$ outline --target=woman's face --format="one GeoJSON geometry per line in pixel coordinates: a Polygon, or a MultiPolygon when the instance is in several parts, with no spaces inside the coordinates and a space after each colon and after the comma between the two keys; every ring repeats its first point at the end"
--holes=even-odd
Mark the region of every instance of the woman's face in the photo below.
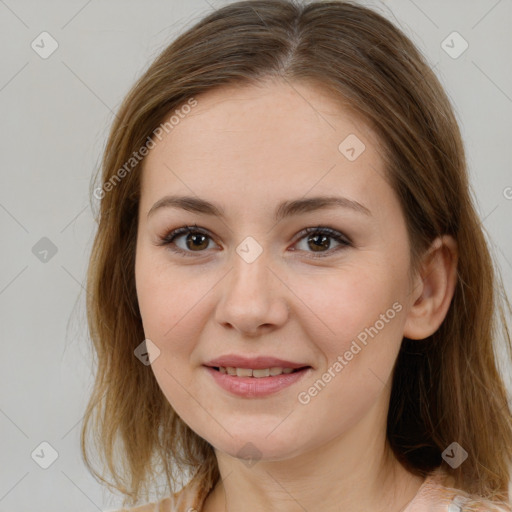
{"type": "Polygon", "coordinates": [[[198,104],[152,148],[143,165],[135,272],[139,304],[155,377],[172,407],[193,430],[220,451],[239,457],[251,456],[271,460],[284,459],[305,453],[350,432],[354,441],[384,436],[392,370],[402,339],[406,315],[412,303],[409,275],[409,248],[405,221],[396,195],[384,178],[384,168],[375,137],[360,119],[313,85],[270,83],[264,87],[230,87],[209,92],[196,98],[198,104]],[[171,233],[185,226],[193,226],[192,233],[171,233]],[[324,197],[336,198],[337,203],[325,203],[324,197]],[[170,200],[187,195],[191,200],[170,200]]]}

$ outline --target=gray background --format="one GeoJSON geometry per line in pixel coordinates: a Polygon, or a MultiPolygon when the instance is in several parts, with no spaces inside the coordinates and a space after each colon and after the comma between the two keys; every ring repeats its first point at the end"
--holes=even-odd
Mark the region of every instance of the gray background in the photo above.
{"type": "MultiPolygon", "coordinates": [[[[93,370],[84,312],[84,279],[94,228],[88,197],[90,177],[97,167],[115,111],[137,77],[175,36],[211,10],[230,2],[159,0],[143,1],[123,0],[30,1],[0,0],[0,105],[2,118],[0,192],[0,221],[2,241],[0,274],[1,356],[0,361],[0,512],[43,510],[84,512],[116,509],[122,501],[105,490],[87,473],[79,452],[79,429],[92,381],[93,370]],[[48,469],[42,469],[30,456],[43,440],[50,443],[60,456],[48,469]],[[30,46],[43,30],[49,32],[60,46],[51,56],[44,60],[30,46]],[[48,253],[44,263],[32,250],[44,236],[57,248],[56,254],[48,253]]],[[[480,212],[509,293],[512,288],[512,242],[509,223],[512,213],[512,186],[510,138],[512,131],[512,75],[510,66],[512,6],[511,0],[431,1],[393,0],[375,3],[371,4],[400,26],[418,44],[438,73],[454,104],[466,144],[470,170],[480,212]],[[470,44],[459,58],[449,56],[440,44],[455,30],[470,44]]],[[[461,50],[461,40],[448,41],[455,51],[461,50]]]]}

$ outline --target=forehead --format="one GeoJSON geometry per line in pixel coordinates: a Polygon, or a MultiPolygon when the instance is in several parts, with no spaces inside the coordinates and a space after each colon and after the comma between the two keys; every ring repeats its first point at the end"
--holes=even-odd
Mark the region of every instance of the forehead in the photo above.
{"type": "Polygon", "coordinates": [[[372,183],[383,185],[384,166],[380,154],[377,138],[361,117],[318,85],[300,83],[270,82],[264,85],[249,85],[218,88],[196,97],[197,104],[159,141],[145,159],[142,181],[143,198],[148,195],[156,200],[163,190],[211,197],[214,190],[216,197],[225,193],[227,200],[234,198],[233,194],[270,199],[272,197],[304,196],[313,186],[318,193],[333,192],[333,187],[342,188],[350,194],[369,195],[372,183]]]}

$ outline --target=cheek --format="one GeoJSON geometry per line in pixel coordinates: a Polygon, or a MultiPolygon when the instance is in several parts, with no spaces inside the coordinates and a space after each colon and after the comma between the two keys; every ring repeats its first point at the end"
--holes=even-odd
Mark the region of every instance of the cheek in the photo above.
{"type": "Polygon", "coordinates": [[[187,279],[187,271],[173,267],[161,257],[153,257],[142,249],[137,255],[135,271],[137,294],[145,335],[160,344],[172,343],[182,335],[183,329],[193,330],[198,326],[197,322],[191,322],[190,318],[194,316],[195,311],[214,284],[208,277],[208,273],[202,274],[200,278],[187,279]]]}
{"type": "Polygon", "coordinates": [[[326,435],[331,436],[349,428],[359,420],[386,389],[386,384],[390,378],[401,343],[404,320],[404,310],[401,299],[402,279],[368,265],[364,268],[352,269],[334,279],[332,275],[315,281],[315,291],[310,291],[307,300],[312,310],[316,311],[329,328],[325,335],[318,335],[312,323],[307,326],[309,339],[313,340],[321,354],[322,365],[313,377],[304,383],[297,398],[306,415],[304,421],[311,428],[316,428],[308,422],[329,426],[324,428],[326,435]]]}
{"type": "Polygon", "coordinates": [[[160,352],[151,367],[159,385],[167,399],[179,415],[185,418],[205,412],[200,408],[196,411],[190,400],[190,392],[194,387],[191,365],[195,359],[195,350],[205,328],[205,324],[211,316],[211,307],[208,303],[208,295],[220,277],[210,272],[197,273],[193,266],[179,269],[164,259],[161,254],[157,257],[142,248],[136,258],[135,272],[137,293],[145,337],[151,340],[158,348],[160,352]]]}
{"type": "Polygon", "coordinates": [[[349,265],[338,271],[323,274],[318,273],[315,277],[294,277],[294,291],[304,305],[304,315],[301,320],[303,328],[309,331],[309,339],[314,340],[323,339],[322,350],[330,359],[349,349],[352,340],[360,334],[363,339],[367,329],[376,324],[382,339],[395,339],[400,336],[402,317],[397,310],[401,306],[393,306],[403,295],[404,279],[387,266],[372,264],[368,257],[364,266],[349,265]]]}

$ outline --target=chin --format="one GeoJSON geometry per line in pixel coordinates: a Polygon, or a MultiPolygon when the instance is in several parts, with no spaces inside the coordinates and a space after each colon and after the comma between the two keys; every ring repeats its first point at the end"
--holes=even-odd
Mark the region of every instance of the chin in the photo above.
{"type": "Polygon", "coordinates": [[[278,435],[275,430],[270,436],[269,434],[280,422],[274,422],[272,429],[254,427],[250,429],[245,429],[240,432],[230,431],[233,437],[226,434],[222,439],[205,439],[218,451],[224,453],[232,457],[254,463],[259,460],[274,461],[284,460],[292,458],[300,453],[304,448],[296,429],[283,429],[278,435]]]}

